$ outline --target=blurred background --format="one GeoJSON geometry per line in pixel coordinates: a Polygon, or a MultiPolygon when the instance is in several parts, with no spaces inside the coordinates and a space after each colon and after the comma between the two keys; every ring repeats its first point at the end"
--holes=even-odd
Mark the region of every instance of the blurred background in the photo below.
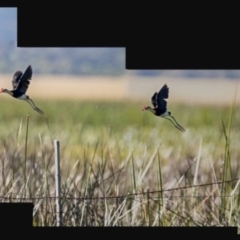
{"type": "MultiPolygon", "coordinates": [[[[149,100],[153,93],[161,87],[165,82],[170,86],[170,101],[175,102],[182,102],[186,104],[194,104],[198,103],[205,104],[228,104],[232,102],[234,93],[236,87],[236,83],[240,77],[240,70],[129,70],[125,69],[125,48],[21,48],[17,47],[17,8],[0,8],[0,85],[11,89],[10,79],[16,70],[20,70],[24,71],[30,63],[33,68],[33,74],[34,84],[31,84],[30,92],[32,96],[43,98],[49,97],[58,98],[113,99],[140,99],[149,100]]],[[[240,100],[237,95],[237,103],[240,100]]]]}
{"type": "Polygon", "coordinates": [[[239,121],[240,113],[230,106],[234,99],[240,104],[240,98],[237,92],[240,70],[125,70],[125,48],[17,48],[17,8],[0,8],[0,87],[12,89],[11,79],[16,70],[24,71],[31,64],[33,69],[33,77],[27,93],[45,114],[41,115],[33,110],[29,104],[16,100],[6,94],[0,94],[1,107],[0,114],[0,180],[1,184],[0,195],[13,201],[14,196],[28,197],[34,195],[35,206],[42,206],[37,211],[34,224],[38,226],[53,226],[55,219],[52,209],[55,191],[53,142],[54,138],[61,142],[61,171],[64,193],[64,219],[66,225],[70,223],[75,215],[75,224],[105,226],[112,221],[117,222],[118,226],[148,226],[152,225],[165,226],[197,226],[239,226],[239,188],[240,153],[239,149],[240,129],[239,121]],[[150,104],[152,95],[166,83],[170,87],[170,95],[168,109],[186,130],[183,134],[169,122],[141,110],[143,105],[150,104]],[[92,201],[86,208],[82,196],[90,198],[95,196],[104,197],[105,201],[92,201]],[[153,191],[154,195],[145,195],[137,200],[126,194],[141,192],[153,191]],[[115,204],[111,196],[127,195],[125,203],[115,204]],[[161,192],[160,189],[169,189],[183,187],[181,191],[161,192]],[[74,202],[70,199],[66,201],[65,196],[73,196],[81,200],[74,202]],[[197,184],[212,183],[204,187],[195,188],[197,184]],[[214,184],[230,180],[227,184],[214,184]],[[44,202],[38,201],[44,196],[44,202]]]}

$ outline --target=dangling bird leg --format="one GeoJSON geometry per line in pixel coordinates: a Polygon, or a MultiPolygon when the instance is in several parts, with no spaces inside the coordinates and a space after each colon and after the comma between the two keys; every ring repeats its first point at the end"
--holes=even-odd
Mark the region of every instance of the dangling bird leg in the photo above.
{"type": "Polygon", "coordinates": [[[34,103],[32,99],[27,99],[26,101],[31,105],[33,109],[41,114],[44,114],[43,111],[38,108],[34,103]]]}
{"type": "Polygon", "coordinates": [[[177,122],[175,118],[171,115],[170,117],[172,118],[179,127],[180,128],[184,131],[186,130],[177,122]]]}
{"type": "Polygon", "coordinates": [[[176,127],[176,128],[183,132],[185,130],[181,128],[177,125],[170,119],[167,117],[164,118],[168,120],[176,127]]]}
{"type": "Polygon", "coordinates": [[[44,114],[44,112],[35,105],[32,99],[29,99],[32,105],[33,105],[35,110],[41,114],[44,114]]]}

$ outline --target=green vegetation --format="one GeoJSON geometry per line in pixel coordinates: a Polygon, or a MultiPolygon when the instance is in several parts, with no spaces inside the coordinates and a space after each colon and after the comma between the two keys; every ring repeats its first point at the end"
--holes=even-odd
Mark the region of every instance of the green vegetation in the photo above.
{"type": "Polygon", "coordinates": [[[238,140],[240,136],[238,120],[240,113],[229,107],[208,107],[176,105],[172,105],[170,110],[180,124],[186,129],[185,133],[179,132],[169,121],[156,117],[149,112],[140,111],[145,102],[117,102],[47,101],[34,99],[35,103],[47,114],[43,116],[34,112],[28,104],[14,99],[1,99],[0,130],[0,163],[1,201],[33,201],[35,206],[34,213],[34,226],[51,226],[56,225],[55,200],[55,186],[54,151],[53,140],[60,140],[61,158],[63,225],[68,226],[197,226],[223,225],[237,226],[240,207],[239,188],[239,180],[228,181],[239,177],[239,164],[240,150],[238,140]],[[210,184],[226,180],[226,183],[210,184]],[[174,189],[174,191],[160,191],[174,189]]]}

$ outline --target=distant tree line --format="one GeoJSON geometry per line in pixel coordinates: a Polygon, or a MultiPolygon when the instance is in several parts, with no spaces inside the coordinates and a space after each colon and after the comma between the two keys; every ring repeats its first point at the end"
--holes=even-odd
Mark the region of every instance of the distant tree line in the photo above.
{"type": "Polygon", "coordinates": [[[68,74],[77,75],[111,75],[115,76],[124,74],[126,70],[125,67],[125,48],[19,48],[13,43],[9,43],[4,46],[0,46],[0,73],[11,73],[17,69],[25,69],[29,64],[33,64],[34,73],[39,74],[63,74],[70,75],[68,74]]]}
{"type": "MultiPolygon", "coordinates": [[[[118,76],[126,74],[128,72],[125,68],[125,48],[20,48],[16,46],[16,42],[10,41],[7,43],[1,44],[0,49],[0,73],[4,74],[13,73],[16,69],[23,70],[30,64],[33,66],[34,72],[36,74],[86,75],[113,76],[118,76]]],[[[231,79],[240,78],[240,70],[134,70],[132,73],[143,76],[166,76],[170,77],[193,78],[227,78],[231,79]]]]}

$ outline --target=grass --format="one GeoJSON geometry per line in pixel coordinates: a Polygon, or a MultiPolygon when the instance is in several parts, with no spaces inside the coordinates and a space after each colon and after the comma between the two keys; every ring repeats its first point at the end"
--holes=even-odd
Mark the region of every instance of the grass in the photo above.
{"type": "Polygon", "coordinates": [[[240,116],[239,112],[232,110],[229,114],[230,107],[219,107],[175,105],[171,104],[171,111],[179,123],[187,130],[184,134],[172,126],[170,122],[156,117],[149,112],[142,112],[141,109],[145,102],[97,102],[57,100],[47,101],[34,99],[36,105],[45,112],[44,116],[33,111],[27,103],[11,99],[3,99],[1,103],[0,128],[0,177],[1,185],[0,189],[2,201],[33,201],[35,206],[34,211],[34,226],[56,226],[55,195],[54,140],[60,140],[63,221],[64,226],[209,226],[213,225],[222,226],[237,226],[239,209],[239,181],[236,180],[222,184],[208,184],[239,178],[239,160],[240,152],[238,144],[239,135],[239,126],[237,120],[240,116]]]}

